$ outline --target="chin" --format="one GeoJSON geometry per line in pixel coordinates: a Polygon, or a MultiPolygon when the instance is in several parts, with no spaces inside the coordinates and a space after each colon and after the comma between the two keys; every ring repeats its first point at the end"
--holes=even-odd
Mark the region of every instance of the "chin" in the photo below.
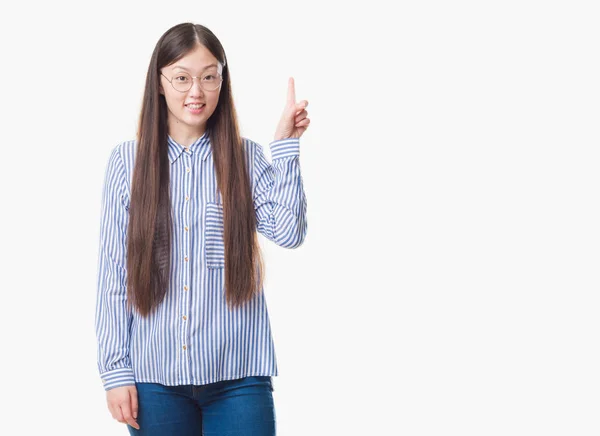
{"type": "Polygon", "coordinates": [[[203,116],[202,118],[186,119],[185,120],[185,124],[186,124],[191,127],[195,128],[199,128],[203,126],[206,122],[206,121],[203,116]]]}
{"type": "Polygon", "coordinates": [[[202,124],[203,121],[204,123],[204,114],[195,115],[187,114],[187,113],[182,116],[181,120],[187,124],[195,126],[202,124]]]}

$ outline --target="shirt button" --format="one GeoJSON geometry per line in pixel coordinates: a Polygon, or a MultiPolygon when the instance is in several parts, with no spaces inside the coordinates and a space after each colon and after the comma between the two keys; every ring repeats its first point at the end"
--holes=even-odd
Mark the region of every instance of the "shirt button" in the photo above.
{"type": "Polygon", "coordinates": [[[192,170],[188,167],[186,170],[188,173],[192,170]]]}
{"type": "Polygon", "coordinates": [[[182,350],[184,350],[188,349],[187,348],[186,344],[185,346],[184,344],[182,348],[184,349],[182,350]]]}
{"type": "Polygon", "coordinates": [[[185,257],[185,261],[187,262],[188,261],[188,257],[185,257]]]}
{"type": "Polygon", "coordinates": [[[183,315],[182,317],[184,321],[187,320],[187,316],[183,315]]]}
{"type": "Polygon", "coordinates": [[[186,286],[184,286],[184,291],[187,291],[188,289],[188,287],[186,286]]]}
{"type": "Polygon", "coordinates": [[[185,199],[187,202],[189,200],[189,196],[186,196],[185,199]]]}
{"type": "Polygon", "coordinates": [[[188,227],[186,225],[185,229],[186,233],[188,231],[188,227]]]}

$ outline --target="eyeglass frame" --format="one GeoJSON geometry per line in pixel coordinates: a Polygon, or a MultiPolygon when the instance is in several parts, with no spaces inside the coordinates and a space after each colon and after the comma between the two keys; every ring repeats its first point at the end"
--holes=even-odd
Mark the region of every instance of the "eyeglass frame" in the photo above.
{"type": "MultiPolygon", "coordinates": [[[[192,88],[193,84],[193,80],[197,78],[201,79],[203,77],[201,76],[192,76],[188,73],[175,73],[171,80],[170,80],[161,72],[160,74],[170,83],[175,90],[182,93],[187,92],[192,88]],[[176,76],[178,74],[185,74],[191,77],[192,81],[190,87],[185,91],[181,91],[175,88],[175,87],[172,82],[172,81],[176,76]]],[[[217,90],[221,87],[223,79],[223,78],[222,74],[216,73],[217,74],[212,74],[218,76],[220,80],[219,84],[216,88],[212,90],[208,90],[204,89],[204,88],[201,82],[200,81],[200,86],[203,91],[208,92],[213,92],[217,90]]]]}

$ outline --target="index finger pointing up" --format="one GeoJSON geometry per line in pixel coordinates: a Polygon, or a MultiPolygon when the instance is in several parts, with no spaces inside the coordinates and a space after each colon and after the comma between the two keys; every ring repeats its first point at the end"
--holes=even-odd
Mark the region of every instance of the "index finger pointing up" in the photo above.
{"type": "Polygon", "coordinates": [[[293,77],[290,77],[288,81],[288,92],[287,96],[288,104],[293,105],[295,104],[296,99],[295,94],[295,90],[294,81],[293,77]]]}

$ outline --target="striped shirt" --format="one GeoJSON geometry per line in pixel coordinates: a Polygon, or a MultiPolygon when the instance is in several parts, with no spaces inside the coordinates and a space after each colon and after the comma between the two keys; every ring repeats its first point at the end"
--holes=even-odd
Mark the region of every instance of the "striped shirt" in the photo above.
{"type": "MultiPolygon", "coordinates": [[[[131,182],[137,143],[135,139],[119,143],[111,152],[106,166],[102,197],[95,324],[98,348],[98,368],[105,390],[141,382],[152,382],[167,385],[204,384],[250,376],[277,376],[278,370],[264,290],[239,309],[230,309],[225,302],[224,279],[223,207],[220,193],[216,193],[216,176],[208,130],[187,149],[169,136],[170,187],[173,216],[173,234],[171,252],[171,271],[167,293],[158,310],[147,318],[141,317],[135,309],[126,308],[126,242],[131,182]]],[[[306,233],[306,200],[299,164],[299,139],[278,140],[270,143],[272,163],[268,162],[260,145],[246,138],[242,138],[252,189],[253,202],[257,218],[257,231],[281,247],[296,248],[303,243],[306,233]]]]}

